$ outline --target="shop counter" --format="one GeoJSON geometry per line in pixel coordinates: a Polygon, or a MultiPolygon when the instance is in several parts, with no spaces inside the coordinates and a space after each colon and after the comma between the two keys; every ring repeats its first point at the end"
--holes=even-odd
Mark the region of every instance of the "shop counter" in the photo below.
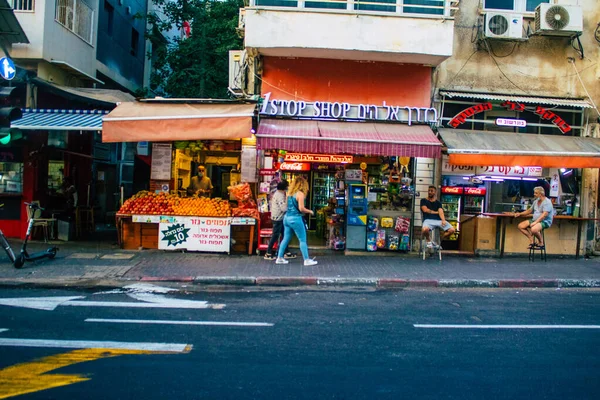
{"type": "Polygon", "coordinates": [[[256,219],[248,217],[213,217],[144,215],[116,214],[117,237],[119,246],[124,249],[141,249],[183,250],[205,252],[223,252],[228,254],[232,251],[245,251],[247,246],[248,255],[252,254],[254,246],[256,219]]]}
{"type": "MultiPolygon", "coordinates": [[[[596,220],[592,218],[575,217],[564,215],[556,215],[553,219],[553,224],[549,229],[545,230],[545,235],[546,249],[548,253],[559,255],[565,255],[574,254],[575,258],[579,258],[581,247],[581,234],[583,222],[596,220]]],[[[496,233],[495,248],[499,252],[499,256],[503,257],[505,252],[510,253],[523,253],[528,252],[527,247],[529,243],[526,237],[519,231],[517,226],[519,222],[532,216],[514,217],[512,213],[485,213],[481,216],[496,219],[495,229],[496,233]]]]}

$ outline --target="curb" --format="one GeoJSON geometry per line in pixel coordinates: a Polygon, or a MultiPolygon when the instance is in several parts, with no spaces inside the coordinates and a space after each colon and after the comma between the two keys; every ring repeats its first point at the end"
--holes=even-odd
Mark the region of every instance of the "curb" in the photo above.
{"type": "Polygon", "coordinates": [[[557,289],[578,288],[600,288],[600,279],[517,279],[483,280],[471,279],[437,280],[390,278],[363,278],[317,277],[304,276],[294,277],[264,277],[216,276],[171,276],[165,277],[143,276],[136,279],[118,278],[106,278],[84,279],[80,278],[64,279],[0,279],[0,287],[8,288],[21,287],[89,287],[100,286],[104,287],[112,285],[116,286],[134,281],[164,283],[168,282],[177,283],[190,283],[208,286],[230,286],[291,287],[313,286],[318,287],[350,287],[371,288],[377,290],[389,290],[409,288],[490,288],[508,289],[523,288],[553,288],[557,289]]]}

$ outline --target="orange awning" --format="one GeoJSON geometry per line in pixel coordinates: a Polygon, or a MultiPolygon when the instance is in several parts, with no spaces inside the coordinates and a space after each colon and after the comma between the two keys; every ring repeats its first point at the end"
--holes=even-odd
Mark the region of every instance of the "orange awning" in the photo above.
{"type": "Polygon", "coordinates": [[[154,142],[184,140],[231,140],[251,137],[252,121],[256,104],[207,103],[183,102],[167,101],[169,102],[129,102],[121,103],[103,119],[102,136],[102,142],[129,142],[150,141],[154,142]]]}
{"type": "Polygon", "coordinates": [[[450,165],[478,166],[483,165],[506,166],[534,166],[558,168],[600,168],[600,139],[594,138],[554,135],[525,134],[517,133],[482,131],[458,130],[443,128],[438,131],[447,148],[450,165]]]}

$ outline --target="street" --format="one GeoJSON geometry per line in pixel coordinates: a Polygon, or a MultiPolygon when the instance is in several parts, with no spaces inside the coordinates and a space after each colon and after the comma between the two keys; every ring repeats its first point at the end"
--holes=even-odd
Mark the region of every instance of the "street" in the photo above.
{"type": "Polygon", "coordinates": [[[153,285],[134,285],[127,289],[86,291],[80,290],[0,289],[0,398],[47,399],[168,399],[399,399],[594,399],[598,397],[600,365],[600,291],[591,289],[445,289],[364,292],[356,291],[283,291],[172,293],[153,285]]]}

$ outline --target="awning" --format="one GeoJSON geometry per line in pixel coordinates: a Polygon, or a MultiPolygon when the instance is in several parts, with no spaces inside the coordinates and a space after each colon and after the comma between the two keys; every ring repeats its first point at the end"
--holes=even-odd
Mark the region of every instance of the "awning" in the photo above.
{"type": "Polygon", "coordinates": [[[516,95],[507,94],[489,93],[463,92],[459,92],[444,90],[440,90],[439,95],[449,98],[470,98],[483,100],[502,101],[511,101],[521,103],[560,106],[564,106],[584,108],[594,108],[587,100],[579,98],[562,98],[540,97],[516,95]]]}
{"type": "Polygon", "coordinates": [[[7,0],[0,0],[0,41],[6,44],[11,45],[15,43],[30,43],[25,33],[15,15],[13,9],[7,0]]]}
{"type": "Polygon", "coordinates": [[[477,166],[484,165],[509,166],[536,166],[562,168],[600,168],[600,139],[557,135],[522,134],[518,133],[460,130],[441,128],[439,132],[448,149],[449,163],[453,165],[477,166]]]}
{"type": "Polygon", "coordinates": [[[173,141],[178,140],[229,140],[251,137],[252,121],[256,104],[177,103],[173,102],[158,103],[152,102],[127,102],[120,104],[103,119],[103,142],[173,141]]]}
{"type": "Polygon", "coordinates": [[[109,89],[102,89],[84,88],[63,86],[52,83],[39,78],[33,78],[32,81],[35,85],[41,87],[58,96],[74,101],[87,103],[92,105],[95,107],[103,107],[112,108],[117,104],[123,102],[130,102],[135,100],[135,97],[128,93],[119,90],[109,89]]]}
{"type": "Polygon", "coordinates": [[[102,130],[102,117],[109,112],[101,110],[72,110],[50,109],[23,109],[23,118],[11,122],[11,128],[15,128],[25,130],[69,130],[98,131],[102,130]]]}
{"type": "Polygon", "coordinates": [[[413,125],[360,122],[330,122],[311,120],[290,120],[264,119],[260,121],[257,136],[257,149],[278,149],[297,152],[316,153],[418,157],[431,158],[441,158],[441,144],[428,125],[413,125]]]}

